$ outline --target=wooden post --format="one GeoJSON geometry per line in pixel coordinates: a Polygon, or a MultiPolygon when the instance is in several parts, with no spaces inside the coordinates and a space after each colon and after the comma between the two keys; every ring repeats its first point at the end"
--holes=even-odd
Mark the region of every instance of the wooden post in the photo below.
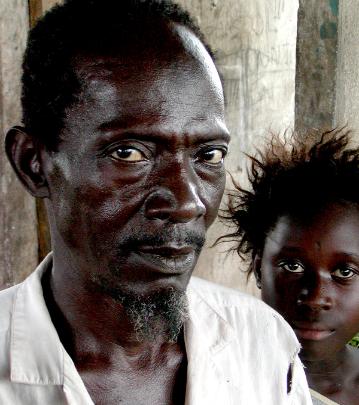
{"type": "MultiPolygon", "coordinates": [[[[36,199],[36,208],[38,227],[37,226],[38,249],[38,260],[41,261],[51,249],[50,233],[47,220],[47,216],[44,201],[41,199],[36,199]]],[[[29,11],[31,28],[36,23],[37,19],[41,17],[43,13],[47,11],[49,8],[55,4],[55,1],[35,0],[29,0],[29,11]]]]}
{"type": "Polygon", "coordinates": [[[295,126],[299,133],[309,128],[329,128],[333,126],[334,113],[337,58],[337,29],[339,0],[321,0],[317,1],[309,0],[299,0],[297,51],[296,82],[295,105],[295,126]]]}
{"type": "Polygon", "coordinates": [[[41,0],[29,0],[29,12],[30,22],[30,26],[33,27],[38,18],[42,16],[43,10],[43,5],[41,0]]]}
{"type": "MultiPolygon", "coordinates": [[[[359,12],[358,2],[354,0],[340,1],[339,18],[338,41],[338,53],[336,98],[335,113],[336,125],[340,126],[348,124],[348,128],[353,129],[356,143],[359,143],[359,100],[358,96],[359,92],[359,49],[358,45],[359,37],[359,28],[358,24],[359,12]]],[[[357,185],[352,186],[357,188],[357,185]]]]}

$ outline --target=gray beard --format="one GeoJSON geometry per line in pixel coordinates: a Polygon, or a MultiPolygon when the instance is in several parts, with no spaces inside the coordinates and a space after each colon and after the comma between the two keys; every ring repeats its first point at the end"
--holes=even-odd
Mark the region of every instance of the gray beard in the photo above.
{"type": "Polygon", "coordinates": [[[188,316],[188,302],[185,292],[170,288],[165,290],[159,291],[146,296],[141,296],[129,294],[118,294],[115,299],[122,304],[126,313],[134,327],[138,341],[154,341],[159,337],[168,342],[176,342],[181,331],[184,323],[188,316]]]}
{"type": "Polygon", "coordinates": [[[138,342],[155,342],[159,337],[163,341],[171,343],[176,342],[181,332],[184,323],[188,317],[188,302],[186,294],[184,291],[177,290],[172,287],[156,291],[147,295],[141,295],[125,291],[120,288],[113,288],[104,280],[96,280],[97,286],[115,301],[121,303],[127,316],[134,328],[138,342]]]}

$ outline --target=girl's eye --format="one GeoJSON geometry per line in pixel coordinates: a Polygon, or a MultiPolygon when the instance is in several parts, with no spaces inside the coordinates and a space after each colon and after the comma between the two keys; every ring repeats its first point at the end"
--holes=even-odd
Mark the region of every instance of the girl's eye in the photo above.
{"type": "Polygon", "coordinates": [[[304,271],[304,266],[301,264],[297,262],[281,262],[278,266],[285,270],[292,273],[303,273],[304,271]]]}
{"type": "Polygon", "coordinates": [[[135,148],[131,147],[119,147],[114,151],[112,152],[110,156],[114,159],[129,162],[138,162],[147,160],[144,155],[141,151],[135,148]]]}
{"type": "Polygon", "coordinates": [[[337,278],[345,279],[349,279],[355,276],[357,273],[351,269],[347,267],[342,267],[344,268],[339,268],[332,272],[332,275],[337,278]]]}
{"type": "Polygon", "coordinates": [[[216,165],[222,163],[223,163],[224,158],[226,153],[224,150],[216,148],[212,149],[210,149],[205,151],[201,153],[200,158],[200,160],[204,161],[209,164],[216,165]]]}

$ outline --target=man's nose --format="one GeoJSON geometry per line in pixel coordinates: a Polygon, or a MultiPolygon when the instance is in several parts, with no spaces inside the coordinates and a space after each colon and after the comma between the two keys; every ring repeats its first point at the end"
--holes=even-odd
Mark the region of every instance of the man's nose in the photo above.
{"type": "Polygon", "coordinates": [[[298,296],[297,303],[299,306],[303,306],[308,308],[314,311],[330,310],[333,305],[333,297],[330,285],[332,281],[331,278],[330,273],[326,272],[322,272],[325,274],[318,274],[312,275],[306,279],[304,284],[301,289],[298,296]]]}
{"type": "Polygon", "coordinates": [[[201,198],[199,192],[199,181],[195,172],[190,168],[185,168],[178,162],[170,165],[167,171],[161,174],[158,179],[158,184],[148,196],[145,202],[145,214],[148,219],[156,219],[167,220],[176,223],[186,223],[205,215],[206,211],[206,207],[201,198]]]}

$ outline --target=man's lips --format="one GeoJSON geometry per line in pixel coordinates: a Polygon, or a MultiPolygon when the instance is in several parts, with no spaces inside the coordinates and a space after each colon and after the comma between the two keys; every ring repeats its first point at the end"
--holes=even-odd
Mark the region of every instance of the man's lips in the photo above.
{"type": "Polygon", "coordinates": [[[145,245],[139,247],[136,251],[139,256],[155,271],[165,274],[174,275],[179,275],[190,271],[194,268],[196,253],[195,249],[191,246],[164,245],[158,246],[153,246],[145,245]]]}
{"type": "Polygon", "coordinates": [[[332,335],[335,331],[327,326],[319,323],[311,322],[293,322],[292,326],[296,334],[299,339],[308,340],[319,341],[324,339],[332,335]]]}
{"type": "Polygon", "coordinates": [[[153,246],[149,246],[143,245],[145,246],[141,246],[137,249],[141,252],[146,253],[153,254],[165,257],[175,257],[180,256],[187,255],[193,252],[194,250],[192,246],[183,246],[171,245],[153,246]]]}

